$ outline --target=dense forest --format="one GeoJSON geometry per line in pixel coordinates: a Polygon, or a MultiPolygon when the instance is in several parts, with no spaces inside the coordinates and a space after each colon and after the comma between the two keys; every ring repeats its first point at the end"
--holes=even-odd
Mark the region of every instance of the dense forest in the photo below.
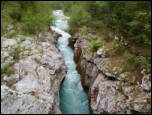
{"type": "MultiPolygon", "coordinates": [[[[20,32],[24,34],[36,34],[43,31],[47,31],[48,30],[48,26],[50,25],[53,18],[51,15],[51,3],[49,2],[45,3],[43,2],[25,1],[19,1],[15,2],[7,1],[9,2],[2,1],[1,6],[1,10],[2,16],[1,14],[2,26],[2,34],[6,33],[7,31],[5,26],[9,23],[14,25],[17,32],[20,32]]],[[[14,32],[10,34],[18,34],[14,32]]]]}

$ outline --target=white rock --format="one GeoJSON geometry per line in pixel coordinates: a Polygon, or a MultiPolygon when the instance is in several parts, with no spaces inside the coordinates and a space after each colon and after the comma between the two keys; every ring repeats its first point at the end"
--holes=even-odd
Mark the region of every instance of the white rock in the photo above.
{"type": "Polygon", "coordinates": [[[101,48],[97,50],[97,55],[103,57],[105,57],[106,53],[104,49],[102,48],[101,48]]]}
{"type": "Polygon", "coordinates": [[[36,91],[40,90],[40,87],[36,78],[33,77],[35,76],[29,75],[27,76],[20,81],[16,84],[15,83],[16,89],[17,90],[20,92],[27,93],[34,91],[36,91]],[[27,84],[28,82],[28,86],[27,84]]]}
{"type": "Polygon", "coordinates": [[[144,90],[151,91],[151,74],[147,74],[149,75],[145,75],[142,79],[142,83],[141,86],[144,90]]]}
{"type": "Polygon", "coordinates": [[[115,40],[119,40],[118,36],[115,36],[114,38],[115,40]]]}
{"type": "Polygon", "coordinates": [[[5,40],[2,44],[2,47],[6,48],[7,47],[11,46],[15,46],[17,43],[15,39],[9,39],[5,40]]]}
{"type": "MultiPolygon", "coordinates": [[[[34,42],[26,37],[21,35],[15,37],[14,39],[10,39],[2,37],[2,50],[1,54],[4,54],[3,60],[3,64],[4,62],[9,60],[13,60],[13,57],[9,55],[9,52],[14,49],[17,45],[17,41],[21,41],[20,43],[20,47],[24,48],[25,46],[25,51],[20,53],[25,54],[23,55],[19,55],[22,56],[18,61],[14,63],[15,73],[15,74],[9,76],[4,78],[6,84],[1,86],[1,113],[6,114],[6,113],[13,114],[17,113],[30,114],[37,114],[60,113],[59,102],[59,98],[58,91],[59,93],[60,84],[63,79],[64,78],[66,69],[64,64],[63,57],[58,50],[55,45],[53,41],[53,40],[49,42],[39,42],[39,44],[34,43],[34,42]],[[30,55],[28,55],[30,50],[26,50],[26,48],[31,48],[30,55]],[[12,90],[8,87],[5,85],[11,85],[12,90]],[[43,49],[43,53],[41,53],[42,48],[43,49]],[[55,72],[59,69],[61,71],[55,72]],[[22,38],[26,38],[23,41],[22,38]],[[8,58],[5,61],[4,58],[8,58]],[[45,65],[49,65],[50,66],[45,66],[45,65]]],[[[49,34],[49,36],[54,36],[51,34],[49,34]]]]}
{"type": "Polygon", "coordinates": [[[14,74],[12,75],[8,76],[10,77],[6,76],[3,78],[9,85],[13,85],[14,84],[18,81],[19,81],[19,75],[18,74],[14,74]]]}

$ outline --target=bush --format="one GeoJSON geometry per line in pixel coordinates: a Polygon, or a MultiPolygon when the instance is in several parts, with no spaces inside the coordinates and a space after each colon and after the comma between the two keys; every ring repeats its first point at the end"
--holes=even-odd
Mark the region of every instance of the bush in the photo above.
{"type": "Polygon", "coordinates": [[[71,6],[70,22],[71,29],[81,27],[84,25],[88,25],[90,21],[91,17],[90,15],[82,5],[76,4],[75,5],[74,4],[72,8],[71,6]]]}
{"type": "Polygon", "coordinates": [[[14,74],[15,73],[15,69],[13,68],[13,64],[11,63],[2,63],[1,66],[1,74],[8,74],[6,75],[14,74]]]}
{"type": "Polygon", "coordinates": [[[18,43],[16,47],[14,49],[10,49],[13,51],[11,51],[11,55],[12,55],[14,60],[18,61],[20,57],[19,55],[23,50],[23,49],[20,45],[20,43],[18,43]]]}
{"type": "Polygon", "coordinates": [[[7,37],[11,38],[15,36],[16,34],[17,36],[17,32],[15,30],[11,30],[13,31],[8,32],[7,37]]]}
{"type": "Polygon", "coordinates": [[[137,56],[135,59],[135,63],[140,65],[142,68],[142,69],[146,69],[147,72],[150,72],[151,64],[151,58],[146,57],[142,56],[137,56]]]}
{"type": "Polygon", "coordinates": [[[85,26],[81,27],[83,28],[79,28],[81,29],[79,30],[82,35],[85,34],[87,34],[88,30],[89,29],[85,26]]]}
{"type": "Polygon", "coordinates": [[[49,28],[50,22],[53,21],[53,17],[45,15],[39,14],[35,14],[32,12],[30,11],[32,10],[28,10],[28,11],[25,15],[22,20],[23,21],[22,25],[23,29],[24,32],[28,34],[38,34],[40,32],[47,31],[49,28]]]}
{"type": "Polygon", "coordinates": [[[9,15],[9,16],[14,22],[18,22],[21,21],[22,13],[20,8],[20,4],[18,2],[14,2],[10,1],[12,2],[8,2],[8,4],[4,6],[7,7],[5,9],[7,14],[4,15],[9,15]]]}
{"type": "Polygon", "coordinates": [[[133,54],[127,51],[126,50],[124,54],[125,60],[126,58],[129,63],[134,63],[135,61],[136,56],[133,54]]]}
{"type": "Polygon", "coordinates": [[[91,50],[93,51],[97,51],[97,49],[102,45],[96,40],[92,40],[91,43],[91,50]]]}
{"type": "Polygon", "coordinates": [[[103,21],[99,20],[96,21],[93,21],[92,23],[93,27],[94,27],[100,30],[105,31],[107,28],[106,22],[105,24],[103,21]]]}

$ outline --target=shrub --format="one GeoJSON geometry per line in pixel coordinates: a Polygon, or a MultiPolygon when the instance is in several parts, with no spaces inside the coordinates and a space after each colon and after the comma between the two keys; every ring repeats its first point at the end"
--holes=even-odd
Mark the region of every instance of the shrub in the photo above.
{"type": "Polygon", "coordinates": [[[14,74],[15,70],[12,63],[2,63],[1,66],[1,74],[8,74],[6,75],[14,74]]]}
{"type": "Polygon", "coordinates": [[[24,32],[28,34],[38,34],[40,32],[47,31],[49,28],[50,23],[54,21],[53,20],[54,18],[50,16],[41,14],[35,14],[32,12],[30,11],[32,10],[28,10],[24,17],[23,17],[22,21],[23,21],[22,25],[23,29],[24,32]]]}
{"type": "Polygon", "coordinates": [[[83,5],[75,4],[75,5],[74,4],[72,8],[71,6],[70,24],[71,28],[71,29],[80,27],[84,25],[88,25],[89,22],[91,18],[90,14],[86,11],[85,7],[81,6],[83,5]]]}
{"type": "Polygon", "coordinates": [[[13,2],[12,1],[8,2],[5,6],[7,8],[3,8],[5,9],[5,13],[8,13],[6,14],[4,15],[8,15],[12,20],[16,22],[21,21],[22,13],[20,8],[20,4],[17,2],[13,2]]]}
{"type": "Polygon", "coordinates": [[[134,63],[136,56],[133,54],[127,51],[126,50],[124,54],[125,60],[126,58],[128,62],[133,63],[134,63]]]}
{"type": "Polygon", "coordinates": [[[111,56],[122,55],[123,54],[125,49],[119,42],[112,40],[112,42],[109,40],[108,44],[106,44],[107,49],[108,49],[110,57],[111,56]]]}
{"type": "MultiPolygon", "coordinates": [[[[3,24],[5,22],[7,22],[7,24],[14,24],[12,25],[19,27],[20,25],[20,29],[16,31],[19,32],[21,31],[24,34],[38,34],[40,32],[46,31],[50,28],[49,27],[50,24],[54,18],[51,15],[51,6],[50,2],[44,2],[38,1],[40,2],[28,1],[29,2],[23,1],[18,1],[14,2],[3,2],[2,15],[3,24]]],[[[4,34],[5,32],[4,26],[3,26],[2,30],[4,34]]]]}
{"type": "Polygon", "coordinates": [[[147,57],[141,56],[137,56],[135,59],[135,63],[140,65],[142,68],[146,69],[147,72],[150,72],[151,64],[151,59],[147,57]]]}
{"type": "Polygon", "coordinates": [[[10,31],[7,35],[7,37],[11,38],[15,36],[16,34],[17,36],[17,32],[14,30],[10,31]]]}
{"type": "Polygon", "coordinates": [[[23,51],[23,49],[20,45],[20,43],[18,43],[16,47],[14,49],[10,49],[12,50],[11,53],[12,57],[13,55],[13,59],[17,61],[18,59],[19,61],[20,56],[19,58],[19,54],[23,51]]]}
{"type": "Polygon", "coordinates": [[[83,34],[87,34],[88,30],[89,29],[85,26],[84,25],[81,29],[80,27],[80,33],[83,34]]]}
{"type": "Polygon", "coordinates": [[[97,51],[97,49],[102,45],[96,40],[92,40],[91,43],[91,50],[93,51],[97,51]]]}

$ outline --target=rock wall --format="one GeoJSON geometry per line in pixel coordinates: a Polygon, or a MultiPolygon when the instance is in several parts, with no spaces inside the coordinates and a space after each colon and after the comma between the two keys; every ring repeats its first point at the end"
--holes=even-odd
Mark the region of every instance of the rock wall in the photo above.
{"type": "Polygon", "coordinates": [[[57,38],[58,35],[53,32],[47,32],[44,34],[39,36],[39,39],[41,39],[41,42],[36,42],[33,37],[27,37],[22,35],[18,35],[12,38],[7,38],[6,36],[2,36],[1,39],[1,70],[2,68],[2,64],[6,66],[6,63],[12,63],[12,68],[14,68],[14,73],[7,76],[7,72],[3,74],[1,72],[1,113],[6,114],[36,114],[61,113],[59,106],[59,92],[60,84],[64,77],[66,72],[66,66],[65,66],[63,58],[61,54],[58,50],[56,46],[57,38]]]}
{"type": "Polygon", "coordinates": [[[89,101],[90,101],[91,111],[95,114],[111,113],[109,114],[118,113],[151,113],[151,74],[143,74],[143,76],[140,82],[134,80],[137,80],[132,76],[130,76],[130,74],[131,73],[122,71],[122,69],[118,67],[112,67],[110,58],[108,54],[104,48],[100,48],[97,52],[92,53],[88,51],[89,47],[89,44],[91,40],[94,36],[92,34],[82,35],[76,34],[70,41],[70,46],[74,48],[74,58],[77,64],[77,69],[81,75],[81,80],[84,87],[84,88],[88,89],[89,101]]]}

